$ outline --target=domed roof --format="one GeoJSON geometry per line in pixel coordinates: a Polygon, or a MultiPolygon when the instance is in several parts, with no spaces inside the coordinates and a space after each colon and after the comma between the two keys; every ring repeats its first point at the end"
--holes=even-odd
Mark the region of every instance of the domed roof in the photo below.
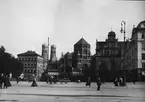
{"type": "Polygon", "coordinates": [[[145,28],[145,21],[143,21],[139,23],[137,27],[137,28],[141,29],[139,28],[145,28]]]}
{"type": "Polygon", "coordinates": [[[108,36],[116,36],[115,32],[111,31],[108,33],[108,36]]]}

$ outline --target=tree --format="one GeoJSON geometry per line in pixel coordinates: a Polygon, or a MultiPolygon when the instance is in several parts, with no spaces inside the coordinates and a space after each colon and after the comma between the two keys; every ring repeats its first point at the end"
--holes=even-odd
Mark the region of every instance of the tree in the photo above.
{"type": "Polygon", "coordinates": [[[7,52],[6,52],[4,47],[2,45],[0,48],[0,73],[6,73],[7,74],[12,73],[13,75],[13,77],[15,77],[21,73],[22,71],[22,63],[19,62],[14,56],[7,52]]]}

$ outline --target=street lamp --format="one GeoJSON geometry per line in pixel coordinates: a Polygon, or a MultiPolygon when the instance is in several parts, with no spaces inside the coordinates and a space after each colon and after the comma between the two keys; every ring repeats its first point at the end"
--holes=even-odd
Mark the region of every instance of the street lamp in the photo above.
{"type": "Polygon", "coordinates": [[[124,34],[124,38],[123,49],[123,64],[122,68],[123,66],[123,70],[124,82],[123,80],[124,84],[123,82],[124,86],[126,81],[125,69],[124,65],[125,55],[124,57],[125,53],[125,43],[126,35],[125,37],[126,31],[125,27],[126,29],[126,23],[127,22],[123,21],[121,23],[121,28],[120,32],[124,34]]]}

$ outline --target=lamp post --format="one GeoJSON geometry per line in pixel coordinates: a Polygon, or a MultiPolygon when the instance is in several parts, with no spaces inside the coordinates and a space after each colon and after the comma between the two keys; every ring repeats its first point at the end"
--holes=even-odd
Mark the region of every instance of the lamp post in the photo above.
{"type": "Polygon", "coordinates": [[[124,34],[124,38],[123,49],[123,67],[122,65],[123,69],[123,73],[124,81],[123,80],[124,84],[123,82],[124,86],[126,81],[126,76],[124,64],[125,56],[125,43],[126,35],[125,37],[126,31],[125,27],[126,29],[126,23],[127,22],[123,21],[121,23],[121,28],[120,32],[124,34]]]}

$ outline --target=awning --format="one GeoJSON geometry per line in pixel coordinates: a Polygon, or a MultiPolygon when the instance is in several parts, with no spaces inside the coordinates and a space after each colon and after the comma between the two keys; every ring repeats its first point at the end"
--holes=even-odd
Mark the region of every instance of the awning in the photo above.
{"type": "Polygon", "coordinates": [[[58,75],[60,74],[57,72],[48,72],[48,75],[53,75],[51,76],[58,75]]]}

